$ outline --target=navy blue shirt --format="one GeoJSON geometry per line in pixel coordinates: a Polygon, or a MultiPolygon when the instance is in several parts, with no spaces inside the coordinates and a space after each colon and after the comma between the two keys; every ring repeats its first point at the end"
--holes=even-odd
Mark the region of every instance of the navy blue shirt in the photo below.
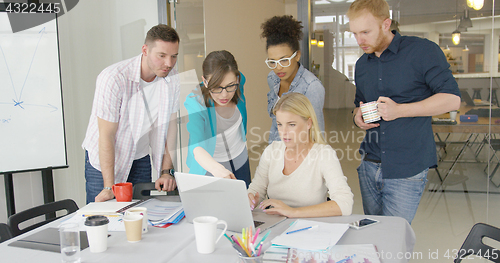
{"type": "MultiPolygon", "coordinates": [[[[388,97],[397,103],[409,103],[421,101],[437,93],[447,93],[460,96],[458,85],[449,69],[449,65],[444,54],[437,44],[426,39],[408,36],[401,36],[398,32],[393,31],[394,37],[388,48],[378,57],[373,54],[365,54],[358,59],[355,72],[356,94],[354,103],[358,108],[360,100],[364,103],[378,100],[380,96],[388,97]]],[[[380,126],[367,131],[365,138],[360,147],[360,154],[372,160],[381,161],[383,179],[405,178],[413,176],[428,168],[437,166],[436,148],[431,123],[431,116],[427,117],[417,117],[399,118],[392,121],[380,120],[380,126]]]]}

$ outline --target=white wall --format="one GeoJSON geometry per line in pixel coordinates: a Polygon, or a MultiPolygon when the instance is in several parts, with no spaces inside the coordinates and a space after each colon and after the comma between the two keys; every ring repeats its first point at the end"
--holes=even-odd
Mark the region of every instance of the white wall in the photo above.
{"type": "MultiPolygon", "coordinates": [[[[54,184],[56,200],[70,198],[76,201],[79,206],[85,206],[84,152],[81,147],[85,134],[91,110],[95,87],[95,81],[97,76],[105,67],[129,57],[140,54],[145,35],[150,28],[158,23],[157,0],[141,0],[139,9],[136,1],[128,0],[86,0],[79,2],[77,6],[66,14],[59,18],[59,37],[64,110],[69,169],[54,170],[54,184]]],[[[14,175],[14,187],[16,206],[16,210],[20,211],[43,203],[40,171],[14,175]]],[[[6,222],[7,218],[5,201],[0,203],[0,222],[6,222]]],[[[1,200],[5,200],[5,195],[3,187],[0,187],[1,200]]]]}

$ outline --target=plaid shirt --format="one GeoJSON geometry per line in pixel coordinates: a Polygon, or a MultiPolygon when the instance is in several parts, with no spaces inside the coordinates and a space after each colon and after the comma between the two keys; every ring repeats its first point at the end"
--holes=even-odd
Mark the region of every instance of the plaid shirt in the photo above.
{"type": "MultiPolygon", "coordinates": [[[[98,141],[99,137],[97,117],[110,122],[118,123],[115,142],[115,158],[114,177],[115,183],[126,182],[135,156],[137,142],[140,138],[145,114],[145,107],[143,98],[140,92],[140,75],[142,54],[136,57],[119,62],[104,69],[97,78],[96,87],[92,110],[88,127],[82,147],[88,151],[90,163],[97,169],[101,170],[99,158],[98,141]]],[[[159,173],[161,169],[170,116],[179,110],[179,103],[180,83],[177,71],[173,69],[168,76],[160,80],[160,101],[158,118],[150,132],[150,143],[152,150],[152,158],[153,166],[159,173]]]]}

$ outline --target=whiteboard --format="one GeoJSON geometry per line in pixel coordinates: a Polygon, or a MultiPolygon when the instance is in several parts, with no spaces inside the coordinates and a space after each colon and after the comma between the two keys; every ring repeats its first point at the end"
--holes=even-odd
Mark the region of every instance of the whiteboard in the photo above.
{"type": "MultiPolygon", "coordinates": [[[[25,171],[42,169],[50,167],[60,167],[67,166],[60,72],[57,27],[57,20],[53,19],[46,23],[17,33],[12,33],[9,20],[6,12],[0,12],[0,173],[25,171]]],[[[55,14],[43,14],[49,16],[55,16],[55,14]]]]}

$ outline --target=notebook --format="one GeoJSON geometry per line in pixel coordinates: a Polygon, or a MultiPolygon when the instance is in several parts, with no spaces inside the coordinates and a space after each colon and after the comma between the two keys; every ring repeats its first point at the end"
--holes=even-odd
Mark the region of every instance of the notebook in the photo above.
{"type": "MultiPolygon", "coordinates": [[[[58,228],[47,228],[40,231],[34,233],[28,236],[13,242],[8,245],[9,246],[19,247],[47,251],[55,252],[60,253],[61,250],[60,245],[60,239],[59,232],[58,228]]],[[[81,251],[89,246],[86,233],[85,231],[80,231],[80,243],[81,251]]]]}
{"type": "Polygon", "coordinates": [[[196,175],[176,172],[175,177],[182,205],[188,222],[192,223],[193,219],[199,216],[213,216],[218,218],[227,222],[229,231],[239,232],[244,228],[251,226],[258,227],[263,231],[272,227],[285,220],[287,217],[276,215],[268,215],[261,211],[251,211],[245,182],[240,180],[227,179],[201,175],[196,175]]]}

